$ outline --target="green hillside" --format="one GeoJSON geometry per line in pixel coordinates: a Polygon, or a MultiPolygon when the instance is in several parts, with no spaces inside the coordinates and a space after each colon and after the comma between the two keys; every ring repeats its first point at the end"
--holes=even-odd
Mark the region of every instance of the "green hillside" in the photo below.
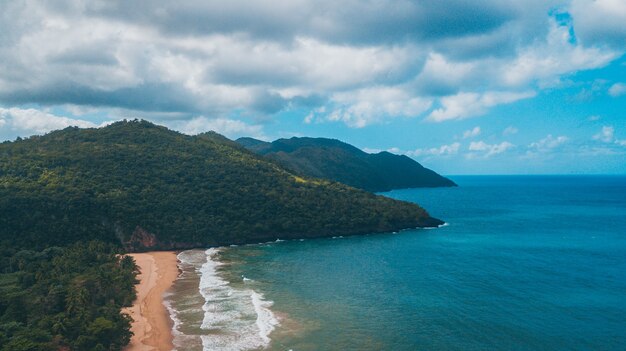
{"type": "Polygon", "coordinates": [[[42,136],[0,144],[0,240],[16,247],[41,248],[51,245],[64,245],[81,240],[97,239],[122,244],[130,250],[182,248],[256,242],[278,239],[358,234],[389,231],[412,227],[434,226],[443,222],[431,217],[417,205],[378,196],[337,183],[295,175],[237,145],[215,133],[193,136],[184,135],[144,121],[122,121],[100,129],[69,128],[42,136]]]}
{"type": "Polygon", "coordinates": [[[421,165],[407,156],[382,152],[374,154],[367,153],[353,146],[338,140],[322,138],[295,137],[288,139],[279,139],[270,143],[250,138],[241,138],[236,141],[248,149],[275,161],[287,168],[307,176],[332,180],[369,191],[378,192],[404,188],[425,187],[442,187],[457,186],[454,182],[421,165]]]}

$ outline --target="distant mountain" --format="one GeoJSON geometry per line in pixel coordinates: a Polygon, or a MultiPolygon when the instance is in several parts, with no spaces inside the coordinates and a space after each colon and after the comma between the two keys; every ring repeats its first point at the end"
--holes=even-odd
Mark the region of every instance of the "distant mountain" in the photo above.
{"type": "Polygon", "coordinates": [[[299,137],[295,137],[288,139],[279,139],[271,143],[249,138],[241,138],[236,140],[239,144],[252,151],[276,161],[285,167],[302,175],[333,180],[358,188],[375,192],[388,191],[394,189],[420,187],[442,187],[457,186],[454,182],[426,168],[407,156],[382,152],[374,154],[367,153],[353,146],[335,139],[299,137]]]}
{"type": "Polygon", "coordinates": [[[379,196],[334,182],[297,175],[249,151],[216,133],[187,136],[144,121],[122,121],[103,128],[91,129],[68,128],[45,135],[0,144],[0,240],[16,247],[34,248],[68,244],[81,240],[96,239],[123,244],[130,250],[185,248],[261,242],[278,239],[348,235],[392,231],[413,227],[429,227],[443,224],[417,205],[379,196]]]}

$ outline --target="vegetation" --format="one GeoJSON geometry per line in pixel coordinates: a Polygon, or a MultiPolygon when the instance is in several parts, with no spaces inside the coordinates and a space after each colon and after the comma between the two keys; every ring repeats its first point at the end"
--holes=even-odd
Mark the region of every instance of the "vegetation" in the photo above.
{"type": "Polygon", "coordinates": [[[250,138],[241,138],[237,140],[241,145],[252,151],[264,156],[301,175],[332,180],[369,191],[377,192],[403,188],[455,186],[454,182],[422,166],[417,162],[404,155],[395,155],[388,152],[369,154],[353,146],[337,140],[321,138],[299,138],[295,137],[290,139],[280,139],[270,143],[250,138]]]}
{"type": "Polygon", "coordinates": [[[69,128],[47,134],[0,144],[0,351],[95,350],[119,350],[130,341],[130,317],[120,312],[122,307],[131,305],[135,297],[134,286],[138,272],[133,258],[119,254],[125,250],[182,248],[255,242],[285,238],[359,234],[442,224],[417,205],[376,195],[338,183],[291,172],[216,133],[187,136],[147,122],[134,120],[115,123],[105,128],[91,129],[69,128]]]}
{"type": "Polygon", "coordinates": [[[134,120],[115,123],[107,127],[95,129],[69,128],[44,135],[0,144],[0,239],[15,248],[44,248],[54,245],[66,245],[82,240],[97,240],[124,245],[130,250],[181,248],[246,243],[289,238],[342,235],[390,231],[413,227],[437,225],[443,223],[431,217],[417,205],[379,196],[338,183],[294,174],[215,133],[187,136],[147,122],[134,120]]]}
{"type": "Polygon", "coordinates": [[[131,336],[130,327],[131,320],[128,315],[119,313],[122,307],[131,305],[135,297],[134,286],[138,269],[131,257],[118,255],[116,249],[108,244],[93,241],[88,243],[78,243],[66,248],[51,247],[39,252],[27,250],[16,251],[12,246],[0,245],[2,256],[0,267],[0,351],[37,351],[70,349],[75,351],[90,350],[118,350],[129,342],[131,336]]]}

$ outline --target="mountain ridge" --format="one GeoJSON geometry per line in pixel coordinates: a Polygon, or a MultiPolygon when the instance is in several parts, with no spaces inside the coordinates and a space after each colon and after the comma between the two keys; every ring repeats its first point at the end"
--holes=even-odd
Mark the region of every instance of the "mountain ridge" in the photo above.
{"type": "Polygon", "coordinates": [[[81,240],[96,239],[122,244],[130,251],[161,249],[177,249],[263,242],[270,240],[388,232],[408,228],[438,226],[444,222],[432,217],[418,205],[364,192],[335,182],[298,175],[245,149],[215,132],[188,136],[148,122],[136,120],[117,122],[106,127],[84,129],[72,127],[50,133],[0,145],[0,213],[0,240],[11,242],[20,247],[31,246],[63,245],[81,240]]]}
{"type": "Polygon", "coordinates": [[[337,181],[361,189],[374,192],[381,192],[395,189],[421,187],[444,187],[457,186],[454,182],[423,166],[414,160],[405,155],[396,155],[386,151],[373,154],[367,153],[351,145],[336,139],[303,137],[293,137],[289,139],[278,139],[272,142],[267,142],[248,137],[236,139],[237,143],[258,154],[264,156],[297,173],[309,176],[337,181]]]}

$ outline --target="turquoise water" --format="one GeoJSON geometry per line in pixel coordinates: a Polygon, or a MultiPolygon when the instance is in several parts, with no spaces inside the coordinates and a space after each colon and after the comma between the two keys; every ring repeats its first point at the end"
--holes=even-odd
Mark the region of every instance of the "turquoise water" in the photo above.
{"type": "MultiPolygon", "coordinates": [[[[422,204],[434,216],[450,224],[435,230],[411,230],[395,233],[345,238],[292,241],[222,249],[212,258],[221,264],[215,272],[246,299],[253,292],[262,297],[263,310],[271,316],[249,314],[238,322],[255,335],[264,330],[268,336],[267,345],[259,338],[250,348],[266,346],[272,350],[626,350],[626,177],[552,177],[453,177],[459,188],[411,189],[392,191],[383,195],[422,204]]],[[[211,333],[221,333],[218,325],[211,333]]]]}

